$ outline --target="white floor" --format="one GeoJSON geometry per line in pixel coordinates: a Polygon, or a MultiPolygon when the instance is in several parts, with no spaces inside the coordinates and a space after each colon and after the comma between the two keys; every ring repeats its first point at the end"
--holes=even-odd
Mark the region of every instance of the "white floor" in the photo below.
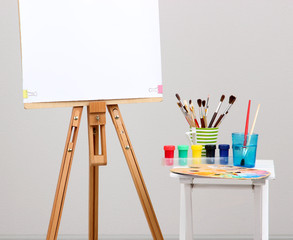
{"type": "MultiPolygon", "coordinates": [[[[202,235],[200,236],[196,236],[195,235],[194,240],[253,240],[252,235],[250,236],[243,235],[239,236],[233,235],[202,235]]],[[[122,235],[124,236],[118,235],[103,235],[99,237],[99,240],[152,240],[152,236],[140,235],[122,235]]],[[[11,235],[7,236],[3,235],[0,235],[0,240],[43,240],[47,239],[45,235],[14,235],[16,236],[11,235]]],[[[86,240],[88,239],[86,235],[60,235],[57,240],[86,240]]],[[[270,240],[293,240],[293,235],[272,235],[271,237],[270,235],[270,240]]],[[[177,240],[179,239],[179,235],[165,235],[164,238],[166,240],[177,240]]]]}

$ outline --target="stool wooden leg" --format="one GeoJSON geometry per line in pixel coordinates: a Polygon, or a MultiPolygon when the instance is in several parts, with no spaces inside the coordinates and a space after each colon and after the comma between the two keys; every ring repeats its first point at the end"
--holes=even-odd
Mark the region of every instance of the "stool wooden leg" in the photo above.
{"type": "Polygon", "coordinates": [[[76,143],[78,134],[79,128],[82,112],[83,107],[74,107],[73,109],[66,142],[61,166],[56,190],[54,202],[47,234],[47,240],[56,240],[58,235],[59,226],[60,226],[61,217],[69,179],[72,162],[73,157],[76,143]]]}
{"type": "Polygon", "coordinates": [[[255,220],[254,225],[255,229],[254,236],[254,240],[268,240],[269,238],[269,181],[267,180],[266,179],[264,184],[258,184],[254,185],[254,218],[255,220]]]}
{"type": "Polygon", "coordinates": [[[186,179],[180,179],[180,230],[180,240],[192,240],[193,238],[193,227],[192,206],[192,186],[193,180],[188,178],[186,179]]]}
{"type": "Polygon", "coordinates": [[[142,206],[152,234],[153,238],[157,240],[163,239],[163,237],[156,217],[150,198],[145,184],[132,146],[125,126],[119,109],[118,105],[108,105],[108,110],[110,114],[120,142],[123,151],[134,183],[141,202],[142,206]]]}

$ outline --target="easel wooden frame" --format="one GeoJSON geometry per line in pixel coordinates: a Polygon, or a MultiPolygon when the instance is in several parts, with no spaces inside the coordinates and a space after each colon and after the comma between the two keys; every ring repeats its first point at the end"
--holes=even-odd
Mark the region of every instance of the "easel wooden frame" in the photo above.
{"type": "MultiPolygon", "coordinates": [[[[107,105],[107,102],[96,101],[98,102],[88,102],[88,128],[90,161],[89,168],[89,240],[98,240],[98,197],[99,175],[99,166],[107,164],[105,127],[106,121],[106,105],[115,128],[123,151],[139,197],[151,232],[154,239],[163,239],[161,231],[145,184],[132,146],[118,105],[113,102],[107,105]],[[101,145],[101,151],[99,151],[99,145],[101,145]]],[[[78,134],[83,107],[81,106],[74,106],[72,112],[71,119],[68,132],[58,181],[47,236],[47,240],[56,240],[57,238],[66,194],[72,162],[78,134]]],[[[153,100],[158,102],[158,99],[153,100]]]]}

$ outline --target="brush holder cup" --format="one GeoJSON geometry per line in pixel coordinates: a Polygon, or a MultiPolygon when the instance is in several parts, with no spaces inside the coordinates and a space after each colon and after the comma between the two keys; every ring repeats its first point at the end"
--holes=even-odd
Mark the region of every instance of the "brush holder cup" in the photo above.
{"type": "Polygon", "coordinates": [[[188,139],[191,146],[194,145],[201,145],[203,146],[202,151],[202,157],[205,157],[206,155],[206,151],[204,146],[208,144],[215,144],[217,143],[218,133],[219,128],[189,128],[191,129],[187,132],[186,133],[188,139]]]}
{"type": "Polygon", "coordinates": [[[258,134],[247,135],[245,144],[245,137],[244,133],[232,133],[232,138],[233,158],[233,165],[236,166],[240,166],[244,167],[251,168],[255,167],[256,154],[257,150],[258,134]]]}

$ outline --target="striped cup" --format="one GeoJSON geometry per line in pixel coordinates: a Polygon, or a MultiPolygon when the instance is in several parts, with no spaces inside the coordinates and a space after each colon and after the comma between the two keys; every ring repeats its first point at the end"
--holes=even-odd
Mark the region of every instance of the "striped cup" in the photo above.
{"type": "Polygon", "coordinates": [[[204,146],[208,144],[215,144],[217,143],[218,133],[218,128],[191,128],[189,132],[186,133],[190,142],[190,145],[194,145],[196,144],[203,145],[202,154],[203,157],[206,156],[206,151],[204,146]]]}

